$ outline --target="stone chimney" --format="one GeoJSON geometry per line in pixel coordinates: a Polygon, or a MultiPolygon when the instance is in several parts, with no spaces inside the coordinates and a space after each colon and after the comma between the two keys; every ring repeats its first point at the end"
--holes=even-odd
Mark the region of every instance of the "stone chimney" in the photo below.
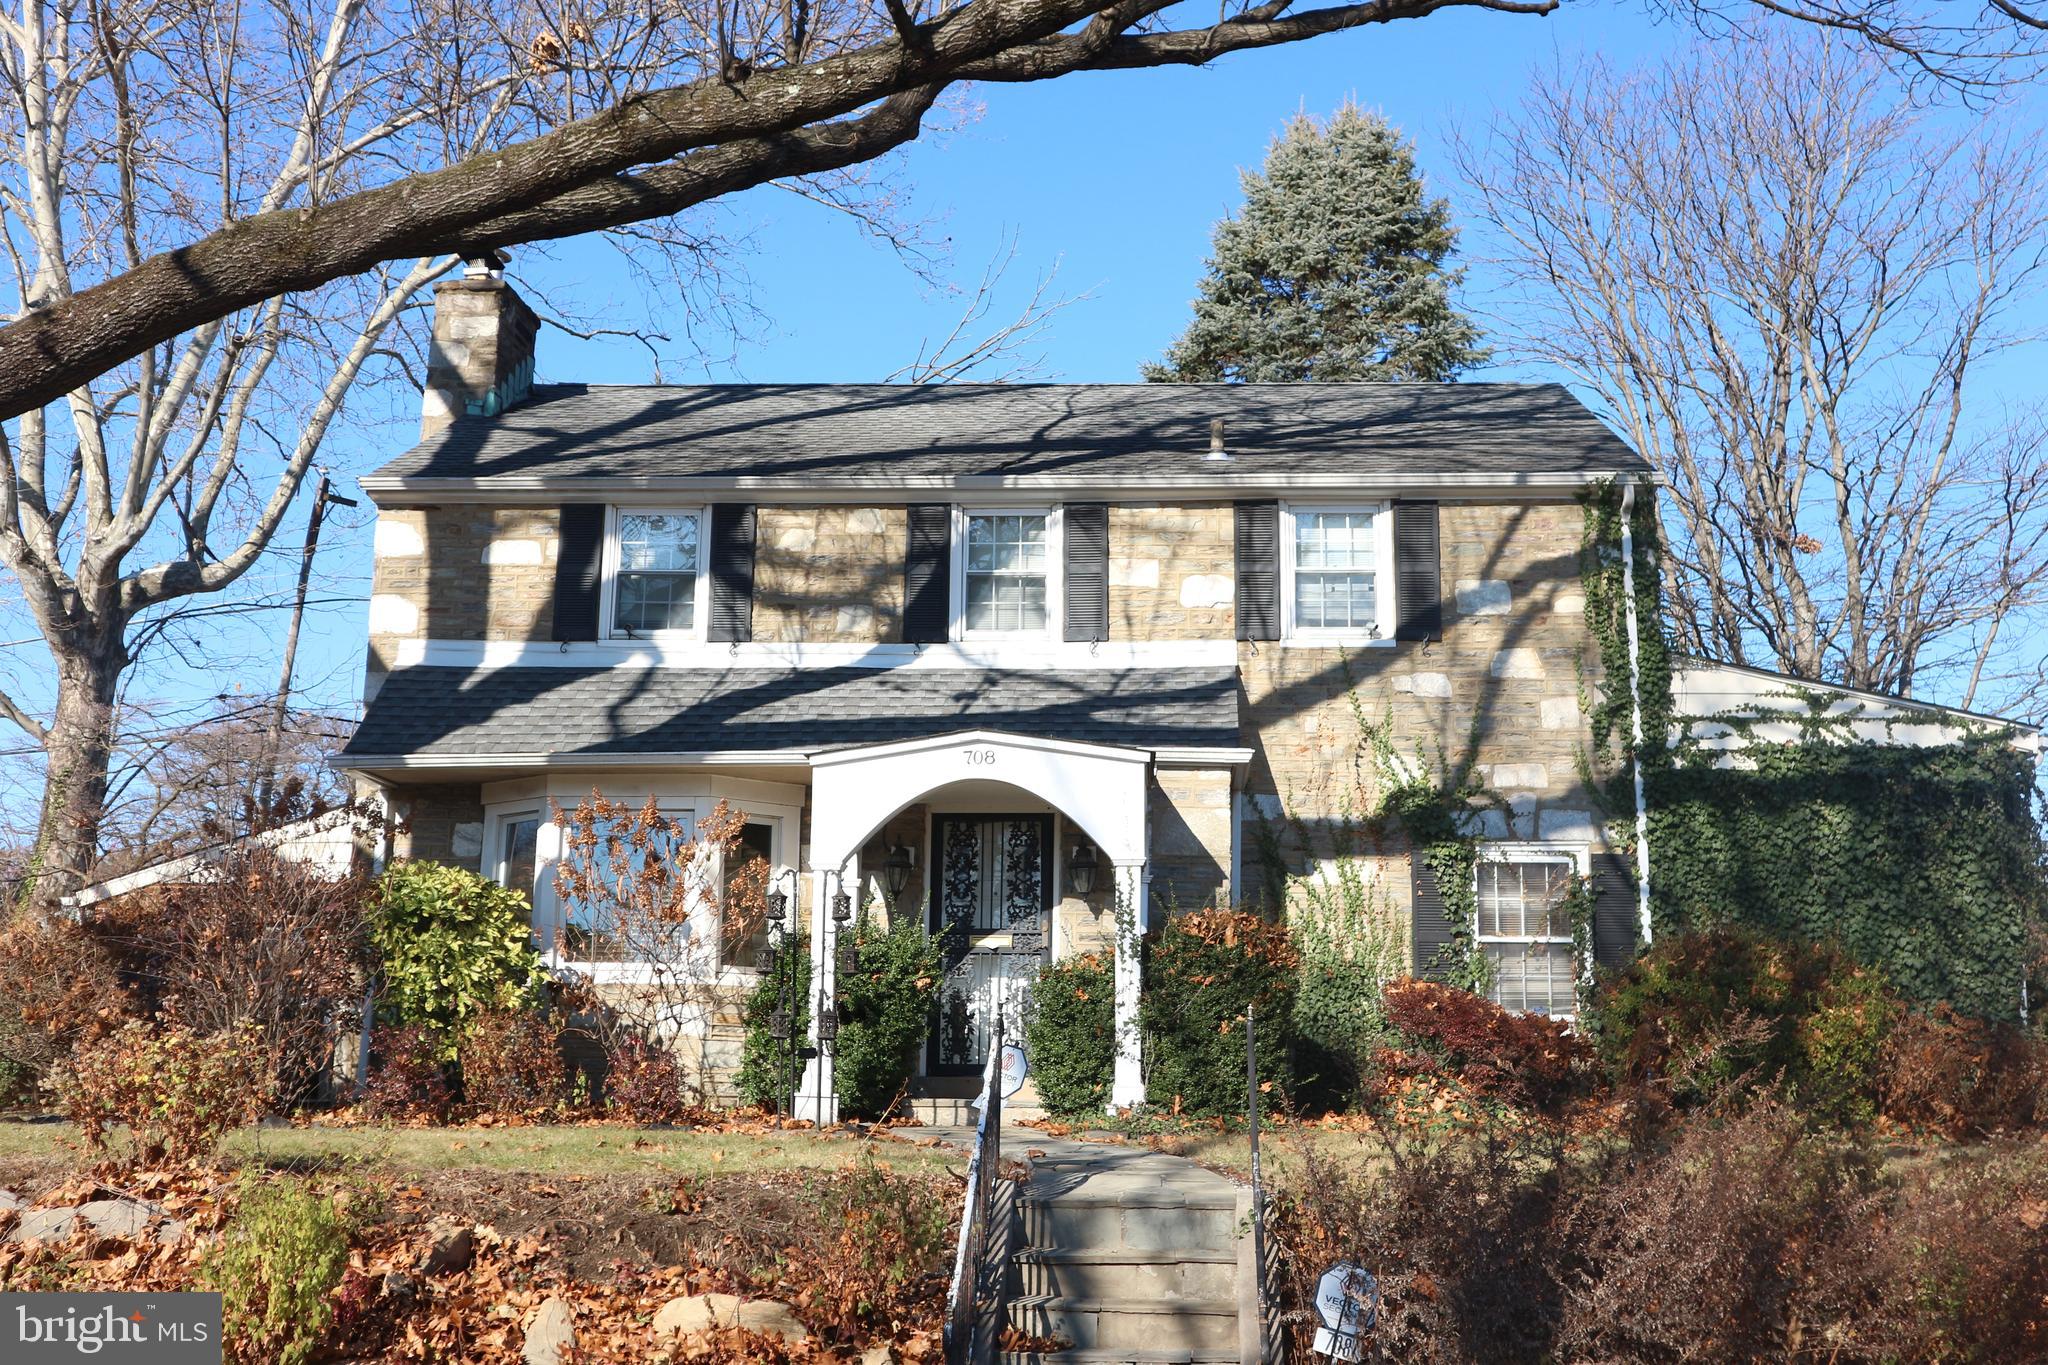
{"type": "Polygon", "coordinates": [[[497,415],[529,397],[533,380],[535,341],[540,320],[503,277],[504,255],[492,252],[465,262],[463,276],[436,285],[431,347],[422,404],[421,438],[431,437],[464,415],[497,415]]]}

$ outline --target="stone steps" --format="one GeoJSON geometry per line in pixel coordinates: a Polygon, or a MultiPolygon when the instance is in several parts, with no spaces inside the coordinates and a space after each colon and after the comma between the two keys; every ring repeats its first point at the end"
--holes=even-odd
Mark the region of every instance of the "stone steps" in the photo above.
{"type": "MultiPolygon", "coordinates": [[[[1143,1298],[1069,1298],[1026,1296],[1013,1299],[1009,1306],[1010,1325],[1035,1336],[1060,1338],[1083,1350],[1124,1352],[1145,1349],[1231,1351],[1238,1343],[1238,1307],[1236,1299],[1163,1301],[1143,1298]]],[[[1058,1356],[1069,1361],[1073,1357],[1062,1351],[1058,1356]]]]}
{"type": "Polygon", "coordinates": [[[1018,1293],[1023,1297],[1117,1299],[1164,1302],[1229,1300],[1235,1298],[1238,1256],[1234,1249],[1188,1248],[1152,1250],[1027,1248],[1013,1258],[1013,1272],[1018,1293]]]}
{"type": "Polygon", "coordinates": [[[1054,1249],[1235,1250],[1238,1218],[1235,1192],[1189,1193],[1171,1189],[1134,1189],[1109,1193],[1079,1193],[1047,1197],[1027,1195],[1022,1208],[1024,1243],[1029,1247],[1054,1249]]]}

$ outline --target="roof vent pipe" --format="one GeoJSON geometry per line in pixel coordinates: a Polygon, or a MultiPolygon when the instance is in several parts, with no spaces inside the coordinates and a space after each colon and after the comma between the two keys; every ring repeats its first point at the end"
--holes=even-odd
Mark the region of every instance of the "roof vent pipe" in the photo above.
{"type": "Polygon", "coordinates": [[[1220,416],[1210,419],[1210,430],[1209,451],[1205,458],[1210,461],[1228,461],[1233,458],[1227,450],[1225,442],[1225,419],[1220,416]]]}

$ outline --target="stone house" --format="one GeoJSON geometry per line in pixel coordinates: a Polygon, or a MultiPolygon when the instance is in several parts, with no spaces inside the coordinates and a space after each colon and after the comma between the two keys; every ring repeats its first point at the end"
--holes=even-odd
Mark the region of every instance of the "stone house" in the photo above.
{"type": "MultiPolygon", "coordinates": [[[[1589,788],[1587,698],[1602,684],[1581,582],[1582,492],[1597,481],[1646,486],[1647,466],[1561,387],[1548,385],[996,386],[777,385],[612,387],[533,383],[534,317],[501,276],[482,263],[440,289],[421,442],[361,481],[378,508],[363,721],[340,762],[406,820],[392,853],[462,863],[532,895],[536,930],[558,964],[631,991],[648,969],[607,949],[607,927],[560,900],[548,871],[561,846],[550,812],[592,791],[697,819],[721,801],[746,814],[740,856],[760,859],[806,917],[820,1003],[833,993],[836,900],[954,927],[944,1016],[922,1059],[924,1094],[964,1094],[979,1074],[992,1024],[1043,961],[1087,950],[1114,955],[1119,1016],[1136,1010],[1139,935],[1172,909],[1248,898],[1279,873],[1324,876],[1361,797],[1362,721],[1379,726],[1395,761],[1468,764],[1492,791],[1473,928],[1504,1003],[1569,1015],[1588,966],[1554,908],[1576,874],[1595,887],[1593,956],[1612,961],[1633,951],[1639,914],[1626,829],[1589,788]]],[[[721,929],[716,894],[689,926],[699,969],[721,983],[686,1027],[712,1076],[734,1063],[737,1011],[759,944],[721,929]]],[[[1422,962],[1446,938],[1442,896],[1410,849],[1354,847],[1379,908],[1422,962]]],[[[1116,1065],[1115,1103],[1144,1097],[1137,1045],[1127,1037],[1116,1065]]],[[[830,1080],[815,1060],[801,1085],[800,1112],[830,1114],[830,1080]]]]}

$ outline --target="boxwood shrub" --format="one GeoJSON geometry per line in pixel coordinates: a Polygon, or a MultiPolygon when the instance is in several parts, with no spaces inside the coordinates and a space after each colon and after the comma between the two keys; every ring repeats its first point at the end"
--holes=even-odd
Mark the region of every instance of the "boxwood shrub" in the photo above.
{"type": "Polygon", "coordinates": [[[1054,1116],[1102,1115],[1110,1097],[1115,1055],[1113,962],[1107,954],[1089,953],[1046,965],[1028,992],[1025,1015],[1026,1050],[1041,1105],[1054,1116]]]}
{"type": "Polygon", "coordinates": [[[1153,1104],[1198,1116],[1242,1114],[1246,1108],[1244,1017],[1247,1004],[1255,1007],[1259,1069],[1269,1106],[1286,1092],[1298,958],[1285,927],[1241,911],[1207,910],[1170,917],[1148,954],[1140,1016],[1148,1047],[1148,1092],[1153,1104]]]}

